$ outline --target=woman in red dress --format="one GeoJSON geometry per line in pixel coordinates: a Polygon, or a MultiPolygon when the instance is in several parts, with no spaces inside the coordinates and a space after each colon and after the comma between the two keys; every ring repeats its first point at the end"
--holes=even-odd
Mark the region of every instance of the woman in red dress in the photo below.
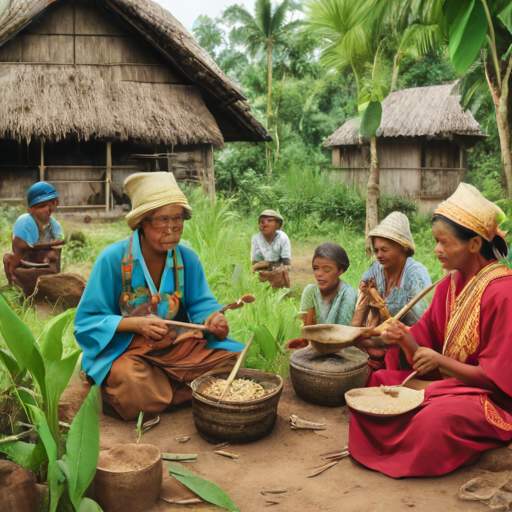
{"type": "MultiPolygon", "coordinates": [[[[382,338],[387,345],[397,344],[402,348],[421,379],[412,379],[410,387],[425,389],[425,399],[419,408],[401,415],[389,417],[377,417],[351,411],[349,450],[352,456],[363,465],[395,478],[409,476],[434,476],[444,474],[476,459],[481,452],[508,444],[512,439],[512,381],[510,374],[512,362],[512,271],[498,261],[509,251],[499,227],[505,216],[498,207],[484,198],[476,188],[462,183],[454,194],[435,210],[432,229],[437,244],[434,250],[444,269],[452,272],[438,286],[430,307],[416,325],[409,328],[400,323],[389,326],[382,338]]],[[[382,371],[370,373],[367,386],[400,384],[412,371],[382,371]]],[[[376,347],[370,339],[359,342],[361,347],[375,351],[376,347]]]]}

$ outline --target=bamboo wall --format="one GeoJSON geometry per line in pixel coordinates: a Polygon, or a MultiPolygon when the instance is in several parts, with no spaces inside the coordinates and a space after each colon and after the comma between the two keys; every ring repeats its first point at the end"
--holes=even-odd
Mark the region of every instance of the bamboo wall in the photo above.
{"type": "MultiPolygon", "coordinates": [[[[419,202],[420,212],[431,213],[439,203],[450,196],[464,178],[467,168],[467,154],[465,149],[450,141],[445,140],[409,139],[402,138],[392,139],[378,139],[378,153],[380,172],[380,182],[381,194],[399,195],[419,202]]],[[[332,148],[333,167],[332,172],[333,177],[359,189],[364,194],[368,179],[370,162],[369,146],[344,146],[332,148]]]]}
{"type": "MultiPolygon", "coordinates": [[[[145,83],[184,84],[190,85],[189,81],[155,49],[124,26],[121,20],[85,0],[69,0],[49,7],[41,17],[0,48],[0,66],[11,66],[17,63],[31,63],[35,65],[90,66],[103,68],[113,72],[115,79],[145,83]]],[[[79,141],[75,136],[60,142],[44,141],[44,168],[41,174],[40,140],[31,140],[32,149],[30,155],[22,154],[23,142],[0,140],[0,199],[25,197],[27,189],[40,178],[53,183],[59,191],[61,205],[65,207],[106,207],[106,140],[79,141]],[[8,148],[7,154],[2,148],[8,148]]],[[[127,175],[141,171],[172,170],[178,180],[201,181],[209,195],[214,195],[213,149],[210,144],[173,148],[141,141],[130,143],[112,141],[112,187],[114,197],[119,201],[122,194],[122,182],[127,175]],[[130,159],[133,153],[149,154],[174,152],[172,159],[130,159]]]]}

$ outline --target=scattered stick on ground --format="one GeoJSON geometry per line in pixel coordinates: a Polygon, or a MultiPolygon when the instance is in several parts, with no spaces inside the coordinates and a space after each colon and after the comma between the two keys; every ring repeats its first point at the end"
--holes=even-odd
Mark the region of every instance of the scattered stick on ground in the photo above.
{"type": "Polygon", "coordinates": [[[291,428],[294,430],[304,429],[313,430],[326,430],[326,423],[317,423],[304,420],[300,419],[297,415],[291,415],[290,418],[291,428]]]}

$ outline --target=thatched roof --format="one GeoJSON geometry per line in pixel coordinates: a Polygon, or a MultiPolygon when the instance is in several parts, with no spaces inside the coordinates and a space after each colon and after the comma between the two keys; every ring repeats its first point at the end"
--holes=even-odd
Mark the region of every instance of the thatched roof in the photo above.
{"type": "MultiPolygon", "coordinates": [[[[482,129],[469,110],[464,111],[460,105],[461,95],[452,93],[456,84],[431,86],[405,89],[390,94],[382,103],[383,111],[381,125],[377,133],[378,137],[426,137],[430,139],[452,139],[454,135],[471,136],[484,136],[482,129]]],[[[363,139],[359,133],[359,117],[348,121],[324,141],[323,146],[329,146],[358,145],[363,143],[363,139]]]]}
{"type": "Polygon", "coordinates": [[[185,145],[201,143],[211,143],[217,146],[222,145],[223,137],[214,118],[208,110],[195,86],[163,84],[151,84],[114,80],[108,67],[99,68],[93,67],[15,65],[11,66],[0,66],[0,138],[28,139],[32,136],[59,139],[64,138],[67,133],[76,133],[80,139],[88,139],[92,136],[125,140],[131,138],[171,145],[185,145]]]}
{"type": "MultiPolygon", "coordinates": [[[[272,140],[264,127],[251,113],[247,100],[237,85],[227,77],[182,25],[167,11],[151,0],[92,0],[100,7],[112,12],[164,55],[168,61],[195,85],[222,132],[223,140],[259,141],[272,140]]],[[[0,47],[32,22],[51,4],[63,2],[67,0],[11,0],[7,9],[0,17],[0,47]]],[[[184,91],[177,86],[152,85],[155,89],[147,103],[160,106],[169,99],[168,111],[183,98],[175,91],[184,91]],[[175,94],[173,98],[165,98],[166,87],[168,92],[175,94]]],[[[23,115],[20,111],[18,117],[20,124],[17,131],[26,133],[29,129],[30,119],[51,127],[51,121],[30,116],[22,120],[23,115]]],[[[167,140],[184,138],[189,140],[192,134],[185,131],[171,137],[169,132],[161,136],[167,140]]],[[[211,127],[202,126],[199,131],[208,134],[208,140],[218,140],[218,136],[211,127]]],[[[58,81],[53,85],[63,84],[68,73],[51,72],[51,76],[58,81]]],[[[166,122],[179,126],[185,111],[183,110],[166,122]]],[[[119,132],[123,131],[130,136],[131,126],[117,126],[119,132]]],[[[142,93],[144,89],[132,84],[135,94],[142,93]]],[[[107,92],[105,84],[100,84],[97,90],[107,92]]],[[[5,131],[4,119],[0,119],[0,129],[5,131]]],[[[76,73],[75,80],[83,75],[87,79],[87,73],[76,73]]],[[[68,85],[67,92],[73,97],[73,88],[68,85]]],[[[198,94],[188,89],[188,96],[198,94]]],[[[91,115],[95,107],[91,106],[88,110],[91,115]]],[[[75,133],[81,128],[77,121],[75,133]]],[[[196,126],[191,120],[190,127],[196,126]]],[[[115,110],[115,104],[109,107],[115,110]]],[[[96,123],[103,123],[99,118],[96,123]]],[[[47,87],[53,86],[47,82],[47,87]]],[[[118,115],[123,118],[122,112],[118,115]]],[[[84,135],[86,130],[82,127],[84,135]]]]}

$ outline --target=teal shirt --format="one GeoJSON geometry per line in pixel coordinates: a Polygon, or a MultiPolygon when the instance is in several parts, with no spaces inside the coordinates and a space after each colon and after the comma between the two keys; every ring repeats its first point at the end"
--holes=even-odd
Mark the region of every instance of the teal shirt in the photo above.
{"type": "Polygon", "coordinates": [[[314,307],[317,321],[317,324],[327,324],[350,325],[357,300],[357,293],[352,287],[343,281],[341,281],[340,287],[336,295],[329,301],[324,301],[317,284],[311,284],[306,287],[303,292],[301,302],[301,312],[305,313],[309,308],[314,307]]]}
{"type": "MultiPolygon", "coordinates": [[[[82,298],[77,309],[75,320],[75,338],[83,351],[82,364],[83,370],[100,385],[108,373],[113,363],[128,347],[134,335],[133,333],[116,333],[117,326],[123,317],[120,309],[119,302],[123,292],[122,261],[128,249],[130,238],[113,244],[104,249],[96,261],[82,298]]],[[[218,303],[210,289],[199,257],[191,249],[178,245],[184,268],[184,296],[182,300],[191,323],[203,324],[210,314],[220,310],[222,306],[218,303]]],[[[146,281],[144,270],[145,265],[138,241],[132,245],[133,262],[132,287],[150,287],[146,281]]],[[[243,349],[244,345],[228,338],[222,342],[212,335],[208,335],[207,349],[221,349],[237,352],[243,349]]],[[[174,265],[173,258],[168,256],[160,289],[174,294],[174,274],[169,267],[174,265]]],[[[158,316],[164,318],[167,312],[158,307],[158,316]]],[[[138,238],[135,233],[134,242],[138,238]]]]}

